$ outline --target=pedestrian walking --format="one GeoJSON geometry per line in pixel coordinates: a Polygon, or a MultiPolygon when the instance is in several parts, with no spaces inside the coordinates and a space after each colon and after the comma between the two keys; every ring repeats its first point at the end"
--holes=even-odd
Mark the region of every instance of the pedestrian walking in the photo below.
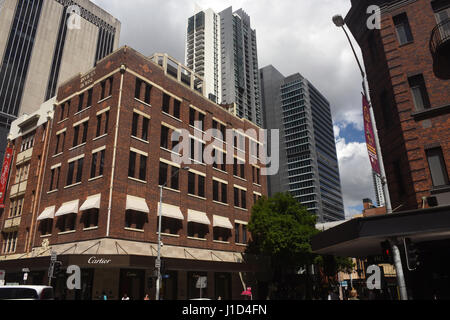
{"type": "Polygon", "coordinates": [[[126,292],[122,298],[122,300],[129,300],[131,299],[127,296],[126,292]]]}

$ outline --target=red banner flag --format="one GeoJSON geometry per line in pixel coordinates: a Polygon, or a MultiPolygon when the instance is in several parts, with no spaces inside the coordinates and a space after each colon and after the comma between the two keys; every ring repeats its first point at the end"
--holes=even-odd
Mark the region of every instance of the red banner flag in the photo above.
{"type": "Polygon", "coordinates": [[[376,145],[375,137],[372,123],[370,113],[370,106],[365,96],[363,94],[363,107],[364,127],[365,131],[366,141],[369,157],[373,171],[380,175],[381,173],[379,162],[376,145]]]}
{"type": "Polygon", "coordinates": [[[4,208],[4,201],[8,180],[13,153],[13,149],[11,148],[7,148],[5,154],[5,156],[1,173],[0,180],[0,208],[4,208]]]}

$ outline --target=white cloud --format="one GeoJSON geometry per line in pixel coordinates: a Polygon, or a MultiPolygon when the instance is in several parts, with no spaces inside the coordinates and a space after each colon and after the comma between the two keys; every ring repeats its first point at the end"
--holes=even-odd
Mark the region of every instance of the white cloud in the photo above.
{"type": "Polygon", "coordinates": [[[337,152],[339,163],[341,180],[346,216],[351,216],[360,212],[356,211],[356,208],[361,207],[363,198],[370,198],[374,199],[374,191],[371,173],[371,168],[368,156],[366,144],[364,143],[350,142],[348,144],[344,138],[338,138],[337,143],[337,152]]]}

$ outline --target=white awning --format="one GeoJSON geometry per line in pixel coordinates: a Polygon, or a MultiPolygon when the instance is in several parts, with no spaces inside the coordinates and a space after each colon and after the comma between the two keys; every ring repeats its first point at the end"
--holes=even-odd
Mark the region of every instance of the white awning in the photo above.
{"type": "Polygon", "coordinates": [[[78,213],[79,204],[79,200],[74,200],[76,201],[67,202],[62,205],[57,212],[56,211],[55,217],[57,217],[73,213],[78,213]]]}
{"type": "Polygon", "coordinates": [[[209,225],[211,224],[210,221],[207,216],[206,213],[188,209],[188,222],[193,222],[201,224],[209,225]]]}
{"type": "Polygon", "coordinates": [[[229,219],[225,217],[214,215],[213,218],[213,227],[220,227],[233,230],[233,227],[229,219]]]}
{"type": "Polygon", "coordinates": [[[126,210],[132,210],[141,212],[146,213],[150,213],[150,211],[145,199],[133,196],[127,195],[126,210]]]}
{"type": "MultiPolygon", "coordinates": [[[[163,202],[162,207],[162,216],[166,217],[180,220],[184,220],[184,217],[179,207],[171,205],[165,204],[163,202]]],[[[159,205],[158,208],[159,210],[159,205]]]]}
{"type": "Polygon", "coordinates": [[[50,206],[52,207],[47,207],[41,214],[37,219],[37,221],[40,221],[48,219],[54,219],[55,213],[55,206],[50,206]]]}
{"type": "Polygon", "coordinates": [[[92,209],[99,209],[100,207],[101,198],[101,194],[96,194],[98,195],[89,196],[80,208],[80,211],[84,211],[92,209]]]}

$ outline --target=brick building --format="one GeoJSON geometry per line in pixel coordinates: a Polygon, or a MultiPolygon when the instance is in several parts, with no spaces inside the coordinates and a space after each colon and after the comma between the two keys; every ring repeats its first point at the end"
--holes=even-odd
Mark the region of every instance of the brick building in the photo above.
{"type": "Polygon", "coordinates": [[[442,206],[450,204],[450,185],[449,181],[450,163],[450,82],[445,76],[445,59],[450,59],[449,43],[450,39],[450,5],[449,1],[433,0],[398,0],[358,1],[352,0],[352,7],[346,18],[346,22],[362,50],[375,114],[393,209],[399,211],[416,209],[431,206],[442,206]],[[378,5],[381,9],[381,29],[369,29],[366,23],[370,17],[366,12],[369,5],[378,5]],[[436,72],[436,66],[443,72],[436,72]]]}
{"type": "Polygon", "coordinates": [[[128,47],[123,47],[102,60],[89,72],[74,77],[60,86],[56,100],[47,102],[35,114],[18,119],[10,136],[14,157],[4,209],[0,216],[3,244],[0,259],[0,268],[7,271],[6,282],[21,282],[21,268],[30,268],[29,283],[46,283],[51,251],[55,251],[64,268],[74,264],[82,268],[82,290],[71,292],[65,289],[65,275],[53,282],[58,295],[65,298],[95,299],[104,292],[114,300],[126,293],[134,299],[142,299],[145,293],[154,294],[153,274],[157,249],[157,224],[160,185],[164,185],[162,207],[162,256],[165,271],[161,295],[165,300],[195,298],[200,294],[195,286],[198,276],[208,276],[208,286],[202,296],[213,298],[237,299],[245,286],[253,284],[251,278],[256,268],[244,253],[249,239],[247,228],[253,203],[267,193],[266,178],[260,174],[263,166],[254,150],[259,150],[259,128],[250,122],[236,117],[203,96],[202,79],[166,55],[158,55],[148,58],[128,47]],[[197,151],[210,148],[214,141],[213,154],[217,159],[232,158],[231,162],[207,165],[197,151]],[[223,132],[233,129],[232,143],[216,138],[201,137],[211,127],[223,132]],[[187,165],[176,161],[187,150],[174,147],[193,146],[189,158],[196,159],[187,165]],[[182,134],[179,143],[170,140],[174,132],[189,132],[188,143],[182,134]],[[23,164],[27,165],[27,175],[20,174],[23,164]]]}

